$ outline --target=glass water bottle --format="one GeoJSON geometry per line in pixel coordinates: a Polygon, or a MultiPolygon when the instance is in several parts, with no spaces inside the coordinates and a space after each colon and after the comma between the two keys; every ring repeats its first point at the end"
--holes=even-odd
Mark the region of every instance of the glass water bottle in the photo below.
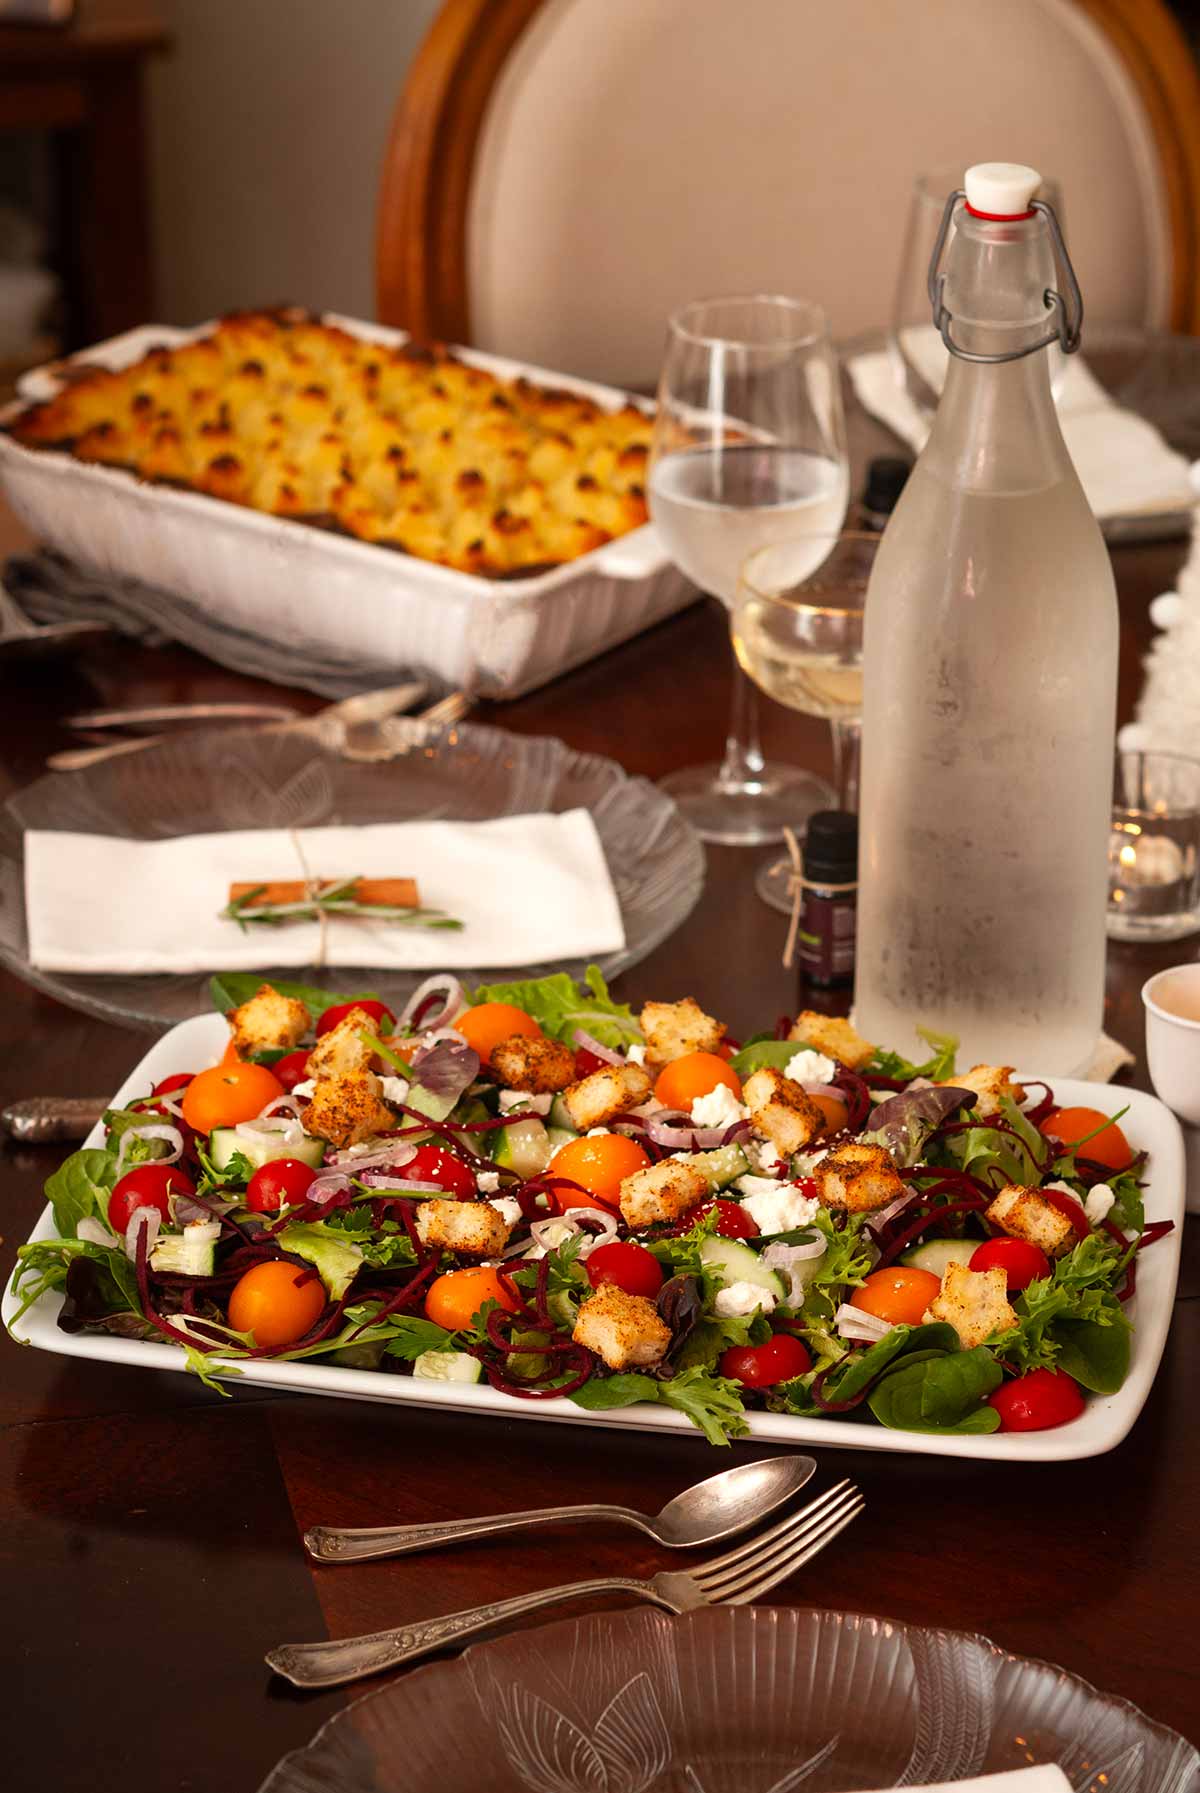
{"type": "Polygon", "coordinates": [[[1107,550],[1064,443],[1050,389],[1047,348],[1077,349],[1083,307],[1055,216],[1035,195],[1039,174],[1011,164],[983,164],[967,171],[964,189],[949,197],[929,273],[934,320],[950,352],[944,390],[931,433],[882,538],[869,587],[865,616],[860,871],[854,1021],[865,1037],[910,1053],[916,1024],[960,1036],[959,1064],[1000,1063],[1050,1074],[1080,1073],[1090,1059],[1101,1027],[1118,638],[1117,600],[1107,550]]]}

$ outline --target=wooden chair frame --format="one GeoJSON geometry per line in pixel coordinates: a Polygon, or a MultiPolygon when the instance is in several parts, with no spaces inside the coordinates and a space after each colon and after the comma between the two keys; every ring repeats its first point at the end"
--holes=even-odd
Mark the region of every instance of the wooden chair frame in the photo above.
{"type": "MultiPolygon", "coordinates": [[[[377,222],[376,282],[378,317],[423,338],[466,343],[471,341],[467,243],[468,209],[477,148],[490,98],[507,58],[545,0],[445,0],[410,70],[397,105],[383,167],[377,222]]],[[[1200,76],[1189,46],[1162,0],[1073,0],[1102,29],[1120,55],[1141,98],[1155,141],[1166,196],[1172,255],[1169,320],[1175,330],[1200,333],[1200,76]]]]}

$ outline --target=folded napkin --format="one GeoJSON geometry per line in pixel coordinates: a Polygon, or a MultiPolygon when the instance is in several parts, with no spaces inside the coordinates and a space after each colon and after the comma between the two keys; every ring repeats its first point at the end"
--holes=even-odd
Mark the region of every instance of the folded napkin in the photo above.
{"type": "MultiPolygon", "coordinates": [[[[1186,458],[1169,448],[1152,424],[1114,403],[1077,353],[1069,358],[1057,401],[1060,424],[1078,474],[1095,515],[1101,519],[1190,511],[1197,500],[1186,458]]],[[[863,406],[919,452],[929,433],[930,421],[899,383],[887,349],[850,358],[847,368],[857,396],[863,406]]],[[[948,355],[933,324],[904,330],[905,350],[931,390],[941,393],[948,355]]]]}
{"type": "Polygon", "coordinates": [[[27,832],[24,892],[31,964],[43,970],[91,973],[181,972],[328,965],[431,970],[460,967],[514,967],[619,950],[625,945],[620,909],[594,823],[585,810],[521,815],[474,823],[424,821],[366,826],[230,831],[162,841],[136,841],[72,832],[27,832]],[[458,931],[335,918],[310,922],[246,926],[218,918],[235,880],[414,876],[423,906],[442,910],[465,923],[458,931]]]}

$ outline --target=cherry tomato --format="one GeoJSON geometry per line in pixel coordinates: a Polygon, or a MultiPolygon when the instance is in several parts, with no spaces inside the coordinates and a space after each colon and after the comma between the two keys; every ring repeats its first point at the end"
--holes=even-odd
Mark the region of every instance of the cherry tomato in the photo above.
{"type": "Polygon", "coordinates": [[[667,1064],[659,1075],[654,1087],[654,1098],[665,1108],[690,1111],[693,1102],[722,1084],[729,1089],[735,1098],[740,1100],[742,1091],[741,1081],[729,1065],[718,1054],[693,1051],[667,1064]]]}
{"type": "Polygon", "coordinates": [[[1045,1253],[1031,1243],[1020,1239],[1007,1237],[989,1240],[977,1247],[969,1261],[971,1271],[981,1272],[998,1266],[1005,1270],[1007,1290],[1010,1294],[1023,1290],[1033,1281],[1047,1277],[1050,1273],[1050,1263],[1045,1253]]]}
{"type": "Polygon", "coordinates": [[[989,1403],[1000,1415],[1002,1431],[1027,1431],[1048,1429],[1073,1421],[1084,1411],[1085,1401],[1077,1383],[1064,1372],[1041,1368],[1006,1382],[989,1397],[989,1403]]]}
{"type": "Polygon", "coordinates": [[[318,1037],[334,1028],[348,1015],[355,1010],[363,1011],[373,1019],[376,1032],[393,1030],[396,1022],[390,1011],[382,1002],[372,999],[363,999],[332,1005],[321,1013],[316,1023],[315,1032],[318,1037]]]}
{"type": "Polygon", "coordinates": [[[153,1096],[162,1096],[186,1087],[190,1084],[193,1078],[194,1073],[178,1073],[165,1078],[154,1086],[151,1092],[153,1096]]]}
{"type": "Polygon", "coordinates": [[[490,1064],[492,1053],[497,1045],[515,1035],[539,1037],[543,1031],[528,1013],[514,1005],[497,1002],[489,1002],[467,1008],[454,1019],[453,1027],[477,1053],[482,1063],[490,1064]]]}
{"type": "Polygon", "coordinates": [[[810,1354],[801,1341],[788,1333],[777,1333],[761,1345],[732,1347],[723,1353],[719,1361],[720,1375],[752,1388],[767,1387],[790,1380],[807,1372],[812,1367],[810,1354]]]}
{"type": "Polygon", "coordinates": [[[276,1347],[293,1344],[311,1330],[328,1302],[323,1283],[314,1269],[278,1259],[260,1263],[245,1272],[234,1286],[228,1304],[228,1324],[237,1331],[252,1333],[257,1346],[276,1347]]]}
{"type": "Polygon", "coordinates": [[[300,1048],[278,1059],[270,1068],[285,1090],[289,1093],[294,1089],[296,1084],[307,1080],[308,1076],[307,1066],[309,1053],[308,1048],[300,1048]]]}
{"type": "Polygon", "coordinates": [[[198,1133],[209,1134],[216,1128],[229,1127],[257,1117],[270,1102],[285,1094],[283,1085],[268,1067],[256,1064],[235,1062],[220,1065],[199,1073],[193,1078],[182,1100],[183,1117],[198,1133]]]}
{"type": "Polygon", "coordinates": [[[594,1289],[606,1283],[613,1284],[628,1294],[653,1299],[661,1288],[664,1278],[662,1266],[651,1252],[636,1242],[619,1240],[595,1247],[586,1260],[587,1275],[594,1289]]]}
{"type": "Polygon", "coordinates": [[[1107,1119],[1103,1112],[1090,1107],[1067,1107],[1051,1111],[1040,1124],[1041,1132],[1069,1147],[1081,1141],[1079,1155],[1117,1172],[1127,1169],[1133,1161],[1134,1155],[1120,1127],[1107,1119]]]}
{"type": "Polygon", "coordinates": [[[838,1097],[822,1093],[810,1095],[810,1099],[821,1111],[825,1121],[825,1132],[832,1133],[839,1131],[846,1125],[849,1110],[845,1101],[838,1097]]]}
{"type": "Polygon", "coordinates": [[[435,1144],[424,1144],[418,1147],[414,1156],[388,1173],[407,1179],[431,1183],[461,1199],[473,1199],[476,1194],[475,1178],[466,1164],[453,1153],[435,1144]]]}
{"type": "Polygon", "coordinates": [[[152,1162],[137,1166],[119,1179],[110,1195],[107,1209],[109,1222],[115,1233],[124,1234],[136,1209],[143,1207],[155,1207],[165,1220],[169,1219],[169,1195],[174,1194],[193,1195],[196,1187],[186,1174],[176,1165],[166,1166],[152,1162]]]}
{"type": "Polygon", "coordinates": [[[233,1038],[231,1037],[227,1043],[219,1063],[221,1065],[228,1065],[241,1063],[233,1038]]]}
{"type": "Polygon", "coordinates": [[[606,1068],[606,1061],[599,1057],[596,1053],[585,1047],[578,1047],[575,1052],[575,1077],[579,1080],[595,1072],[606,1068]]]}
{"type": "Polygon", "coordinates": [[[284,1158],[267,1162],[255,1171],[246,1187],[245,1206],[253,1212],[273,1212],[286,1205],[291,1206],[301,1202],[317,1173],[313,1167],[296,1159],[284,1158]]]}
{"type": "Polygon", "coordinates": [[[424,1305],[426,1317],[451,1331],[469,1326],[474,1316],[488,1299],[495,1301],[507,1312],[517,1312],[519,1307],[493,1267],[479,1266],[446,1272],[434,1279],[427,1292],[424,1305]]]}
{"type": "Polygon", "coordinates": [[[570,1208],[589,1205],[590,1197],[614,1209],[619,1205],[621,1181],[650,1165],[649,1155],[635,1141],[616,1132],[571,1140],[559,1148],[550,1161],[545,1175],[563,1177],[581,1185],[586,1195],[571,1189],[556,1189],[551,1193],[560,1213],[570,1208]]]}
{"type": "Polygon", "coordinates": [[[716,1233],[723,1238],[745,1239],[759,1237],[759,1227],[740,1202],[718,1198],[688,1210],[681,1218],[678,1230],[684,1233],[715,1209],[718,1215],[716,1233]]]}
{"type": "Polygon", "coordinates": [[[850,1305],[894,1325],[917,1325],[941,1288],[941,1278],[927,1271],[898,1265],[871,1272],[850,1299],[850,1305]]]}
{"type": "Polygon", "coordinates": [[[1082,1206],[1075,1197],[1064,1191],[1041,1187],[1037,1192],[1040,1197],[1069,1219],[1078,1237],[1082,1239],[1088,1237],[1091,1229],[1082,1206]]]}

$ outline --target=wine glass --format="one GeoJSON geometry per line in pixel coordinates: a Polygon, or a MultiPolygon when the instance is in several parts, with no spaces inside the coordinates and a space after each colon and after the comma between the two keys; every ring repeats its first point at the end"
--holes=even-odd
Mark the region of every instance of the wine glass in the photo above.
{"type": "MultiPolygon", "coordinates": [[[[917,176],[911,192],[904,243],[893,298],[888,335],[888,351],[894,378],[927,423],[933,418],[944,381],[949,354],[933,322],[928,287],[929,264],[947,197],[963,185],[963,168],[946,168],[917,176]]],[[[1057,398],[1068,368],[1068,360],[1056,343],[1048,350],[1051,387],[1057,398]]],[[[1052,204],[1062,223],[1063,214],[1061,192],[1057,180],[1044,178],[1037,195],[1052,204]]],[[[952,220],[947,247],[955,228],[952,220]]]]}
{"type": "MultiPolygon", "coordinates": [[[[772,697],[792,710],[827,719],[831,725],[837,808],[856,812],[863,682],[862,665],[863,621],[867,589],[879,536],[861,532],[825,533],[778,542],[754,551],[743,565],[731,623],[735,653],[744,672],[772,697]]],[[[792,863],[786,855],[764,867],[755,882],[758,892],[770,905],[788,912],[792,906],[792,863]]]]}
{"type": "MultiPolygon", "coordinates": [[[[780,539],[838,528],[846,512],[849,478],[838,371],[824,312],[811,302],[774,295],[758,295],[691,302],[670,318],[649,467],[648,502],[651,516],[670,558],[698,585],[732,608],[741,564],[750,550],[780,539]]],[[[725,844],[756,844],[780,838],[782,830],[828,802],[828,787],[812,774],[764,760],[758,737],[756,692],[735,668],[733,710],[722,763],[684,769],[661,782],[704,839],[725,844]]]]}

